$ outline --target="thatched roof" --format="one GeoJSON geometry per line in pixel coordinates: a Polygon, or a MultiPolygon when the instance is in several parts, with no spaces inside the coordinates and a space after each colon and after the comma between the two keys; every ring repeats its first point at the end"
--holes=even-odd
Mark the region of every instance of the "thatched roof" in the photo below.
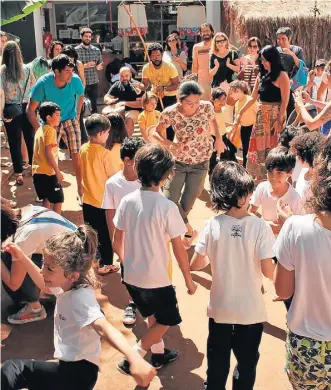
{"type": "MultiPolygon", "coordinates": [[[[313,33],[315,21],[315,0],[309,0],[232,0],[223,2],[223,11],[224,9],[223,21],[227,24],[226,29],[229,34],[232,28],[242,44],[251,36],[256,36],[260,38],[263,44],[276,44],[276,38],[275,34],[278,28],[282,26],[287,26],[291,28],[293,32],[292,42],[304,48],[305,57],[308,63],[312,63],[313,47],[313,33]]],[[[317,38],[316,57],[330,59],[331,55],[331,41],[330,37],[331,25],[331,0],[317,0],[317,38]]]]}

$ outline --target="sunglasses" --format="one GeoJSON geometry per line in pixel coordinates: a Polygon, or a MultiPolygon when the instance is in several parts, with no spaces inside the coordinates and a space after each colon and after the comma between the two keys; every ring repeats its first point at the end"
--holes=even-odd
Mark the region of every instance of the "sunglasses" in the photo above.
{"type": "Polygon", "coordinates": [[[176,39],[169,39],[168,42],[176,42],[178,40],[176,39]]]}
{"type": "Polygon", "coordinates": [[[248,45],[249,48],[257,49],[259,47],[256,45],[248,45]]]}
{"type": "Polygon", "coordinates": [[[227,40],[223,39],[222,40],[218,40],[214,41],[216,42],[216,44],[227,42],[227,40]]]}

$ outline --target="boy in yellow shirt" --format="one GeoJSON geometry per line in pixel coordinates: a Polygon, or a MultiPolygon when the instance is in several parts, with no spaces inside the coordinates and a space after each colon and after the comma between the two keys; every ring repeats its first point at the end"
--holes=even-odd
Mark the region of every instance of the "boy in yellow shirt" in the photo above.
{"type": "Polygon", "coordinates": [[[83,184],[83,214],[84,222],[88,224],[98,232],[99,247],[98,248],[100,265],[97,273],[101,275],[119,271],[119,267],[113,264],[113,254],[112,243],[109,236],[105,210],[101,208],[103,199],[105,184],[107,179],[119,171],[118,164],[114,165],[111,152],[104,147],[110,131],[110,122],[105,116],[98,114],[93,114],[86,119],[85,126],[90,141],[81,147],[80,153],[83,184]]]}
{"type": "Polygon", "coordinates": [[[33,181],[35,189],[39,199],[43,201],[42,206],[61,214],[62,204],[64,200],[62,185],[63,176],[58,166],[58,153],[57,134],[56,129],[59,125],[61,119],[60,112],[60,108],[57,104],[50,102],[43,102],[40,106],[39,113],[44,125],[39,127],[35,134],[32,168],[33,181]]]}
{"type": "Polygon", "coordinates": [[[156,109],[158,101],[157,95],[152,92],[146,92],[142,98],[142,105],[144,109],[138,116],[138,122],[139,126],[143,139],[147,142],[151,142],[151,139],[149,135],[148,130],[151,126],[155,126],[158,123],[161,112],[156,109]]]}

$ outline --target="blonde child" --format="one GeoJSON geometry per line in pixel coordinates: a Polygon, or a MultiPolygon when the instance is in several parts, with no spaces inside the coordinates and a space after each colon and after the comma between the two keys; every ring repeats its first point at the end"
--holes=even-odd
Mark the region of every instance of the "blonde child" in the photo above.
{"type": "Polygon", "coordinates": [[[40,105],[39,112],[40,117],[45,124],[39,127],[35,135],[32,168],[33,182],[38,198],[42,200],[42,206],[61,214],[62,205],[64,198],[62,186],[63,176],[58,165],[58,151],[57,134],[56,129],[59,125],[61,119],[60,112],[60,108],[57,104],[50,102],[44,102],[40,105]]]}
{"type": "MultiPolygon", "coordinates": [[[[240,133],[242,145],[243,155],[243,166],[246,167],[247,163],[247,156],[252,129],[256,122],[256,117],[257,115],[258,105],[256,101],[243,115],[239,118],[238,125],[240,125],[240,133]]],[[[235,80],[229,84],[229,95],[236,101],[234,109],[235,118],[241,109],[248,101],[252,100],[252,97],[250,95],[249,87],[246,81],[235,80]]]]}
{"type": "Polygon", "coordinates": [[[142,105],[144,109],[138,116],[138,122],[140,130],[144,140],[147,142],[151,142],[151,139],[148,133],[148,129],[152,126],[158,125],[159,118],[161,114],[160,111],[156,110],[158,99],[157,95],[152,92],[146,92],[142,98],[142,105]]]}
{"type": "Polygon", "coordinates": [[[154,369],[131,348],[122,334],[108,322],[101,310],[95,295],[95,289],[99,287],[92,266],[95,259],[97,247],[97,233],[87,226],[80,226],[77,231],[59,233],[48,239],[45,244],[43,266],[41,270],[28,258],[16,244],[10,243],[4,246],[4,250],[9,253],[15,261],[20,262],[34,282],[44,293],[57,295],[57,301],[54,314],[54,344],[55,350],[54,357],[60,361],[43,361],[24,359],[11,359],[3,363],[1,371],[1,382],[4,389],[13,390],[20,388],[56,390],[60,389],[67,390],[73,389],[92,390],[97,380],[100,363],[99,357],[101,350],[100,337],[104,337],[112,346],[125,355],[130,362],[131,374],[140,386],[148,386],[155,373],[154,369]]]}

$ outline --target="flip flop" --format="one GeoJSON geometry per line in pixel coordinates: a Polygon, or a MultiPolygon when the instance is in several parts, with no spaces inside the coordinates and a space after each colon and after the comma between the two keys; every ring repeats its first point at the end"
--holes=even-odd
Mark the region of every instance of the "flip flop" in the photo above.
{"type": "Polygon", "coordinates": [[[116,265],[104,265],[106,266],[99,267],[97,271],[98,275],[103,276],[107,275],[111,273],[117,273],[119,271],[120,267],[116,265]],[[106,271],[100,271],[104,269],[106,271]]]}

